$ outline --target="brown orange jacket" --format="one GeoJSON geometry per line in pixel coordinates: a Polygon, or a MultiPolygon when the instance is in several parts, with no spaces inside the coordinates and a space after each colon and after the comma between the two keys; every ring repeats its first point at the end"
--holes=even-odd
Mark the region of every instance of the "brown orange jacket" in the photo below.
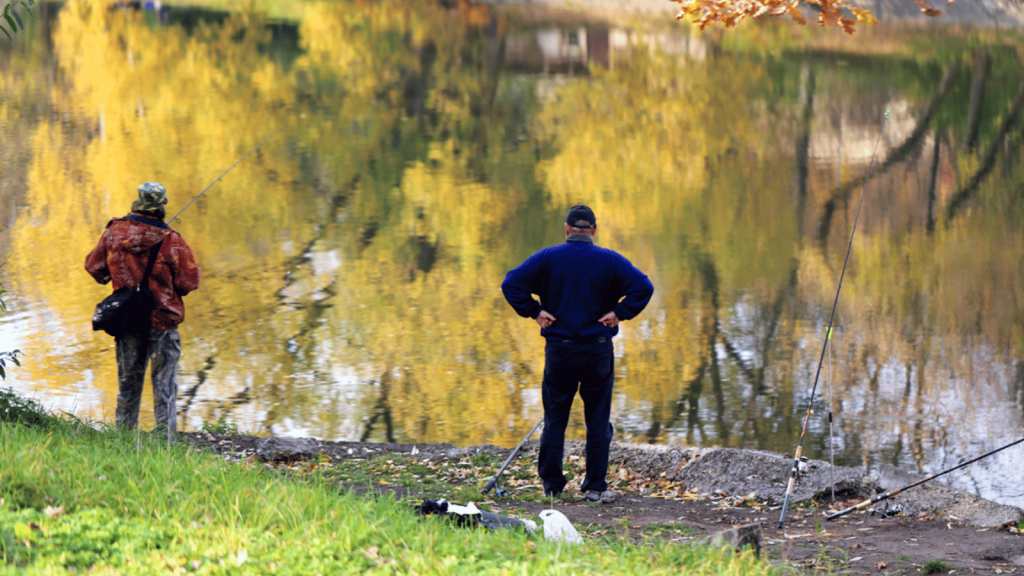
{"type": "MultiPolygon", "coordinates": [[[[105,284],[112,281],[114,290],[127,286],[132,287],[137,286],[143,278],[151,247],[163,240],[147,285],[154,296],[155,306],[151,316],[151,325],[153,329],[165,330],[174,329],[184,320],[185,312],[181,297],[198,288],[200,280],[200,272],[193,253],[182,237],[175,230],[121,218],[111,220],[96,246],[86,257],[85,269],[98,283],[105,284]]],[[[133,217],[143,216],[135,213],[133,217]]]]}

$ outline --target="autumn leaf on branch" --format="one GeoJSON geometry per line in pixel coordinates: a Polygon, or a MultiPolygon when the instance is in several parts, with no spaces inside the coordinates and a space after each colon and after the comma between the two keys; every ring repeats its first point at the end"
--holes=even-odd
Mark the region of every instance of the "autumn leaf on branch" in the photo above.
{"type": "MultiPolygon", "coordinates": [[[[936,17],[942,14],[942,12],[929,6],[926,0],[913,0],[920,8],[923,13],[928,16],[932,17],[936,17]]],[[[953,4],[950,0],[949,4],[953,4]]]]}
{"type": "Polygon", "coordinates": [[[870,10],[863,9],[859,8],[851,8],[851,10],[857,18],[857,20],[862,22],[868,26],[873,26],[877,24],[877,20],[874,16],[870,10]]]}
{"type": "MultiPolygon", "coordinates": [[[[817,22],[821,25],[841,27],[845,33],[854,34],[858,22],[869,27],[877,24],[877,20],[870,10],[857,6],[846,0],[670,0],[680,4],[680,11],[676,19],[687,18],[701,30],[714,23],[718,22],[729,28],[734,27],[746,17],[757,19],[767,16],[779,16],[787,14],[800,24],[805,24],[806,20],[800,10],[801,4],[815,4],[819,11],[817,22]],[[846,16],[853,15],[855,19],[846,16]]],[[[940,11],[929,6],[926,0],[909,0],[918,5],[924,14],[934,17],[940,15],[940,11]]]]}

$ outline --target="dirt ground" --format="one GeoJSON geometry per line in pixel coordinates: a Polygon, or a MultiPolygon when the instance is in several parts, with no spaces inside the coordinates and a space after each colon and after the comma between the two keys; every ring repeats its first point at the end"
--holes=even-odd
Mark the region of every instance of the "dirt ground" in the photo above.
{"type": "MultiPolygon", "coordinates": [[[[554,508],[563,513],[586,538],[614,536],[636,539],[654,536],[682,542],[697,540],[740,525],[759,524],[765,541],[760,554],[773,562],[794,567],[799,573],[872,574],[1024,574],[1024,537],[1015,523],[995,528],[979,528],[953,518],[930,515],[920,511],[886,517],[876,513],[854,512],[832,522],[823,519],[829,503],[806,500],[790,505],[784,528],[778,529],[780,507],[775,499],[741,499],[712,494],[680,498],[654,497],[617,486],[618,500],[612,504],[585,503],[570,492],[553,501],[554,508]]],[[[449,445],[369,444],[350,442],[319,442],[319,449],[342,469],[346,460],[399,455],[427,460],[465,463],[470,451],[449,445]]],[[[515,489],[513,479],[506,472],[500,484],[513,494],[500,497],[491,492],[485,501],[493,512],[516,518],[533,518],[553,503],[537,496],[537,486],[515,489]]],[[[198,433],[186,435],[190,444],[212,448],[230,459],[256,459],[258,437],[198,433]]],[[[372,490],[393,493],[402,500],[414,501],[420,496],[412,489],[392,484],[374,484],[372,490]]],[[[492,447],[477,447],[475,454],[488,453],[502,461],[510,451],[492,447]]],[[[863,494],[847,493],[848,500],[837,501],[835,510],[861,502],[863,494]]],[[[898,495],[888,506],[902,504],[898,495]]],[[[886,501],[876,507],[886,508],[886,501]]]]}

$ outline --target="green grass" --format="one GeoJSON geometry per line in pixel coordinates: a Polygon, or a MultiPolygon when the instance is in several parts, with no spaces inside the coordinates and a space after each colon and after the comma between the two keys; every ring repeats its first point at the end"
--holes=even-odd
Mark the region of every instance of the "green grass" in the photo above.
{"type": "Polygon", "coordinates": [[[368,488],[396,485],[408,488],[416,500],[444,498],[458,502],[479,501],[484,500],[482,492],[484,474],[482,470],[472,466],[458,466],[447,462],[427,464],[417,458],[384,454],[365,459],[347,459],[338,464],[329,462],[317,466],[314,472],[308,464],[298,466],[295,472],[303,476],[316,475],[320,482],[368,488]]]}
{"type": "Polygon", "coordinates": [[[934,559],[924,564],[921,569],[922,574],[929,575],[927,574],[944,573],[950,571],[952,568],[942,560],[934,559]]]}
{"type": "Polygon", "coordinates": [[[204,421],[202,427],[202,431],[222,435],[237,435],[241,433],[237,424],[237,423],[228,420],[222,415],[212,422],[208,421],[204,421]]]}
{"type": "Polygon", "coordinates": [[[667,535],[674,536],[692,537],[701,534],[701,531],[691,526],[681,523],[675,523],[669,522],[667,523],[655,523],[647,524],[644,528],[645,533],[655,536],[663,536],[667,535]]]}
{"type": "Polygon", "coordinates": [[[0,422],[14,422],[29,425],[42,425],[51,421],[52,417],[45,412],[42,406],[32,400],[22,398],[18,396],[10,389],[0,389],[0,422]]]}
{"type": "MultiPolygon", "coordinates": [[[[583,546],[560,545],[521,532],[459,529],[436,517],[417,518],[412,506],[389,497],[369,498],[340,488],[327,474],[281,474],[258,463],[245,465],[226,462],[215,454],[178,443],[170,447],[148,434],[90,427],[81,422],[45,416],[31,424],[0,419],[0,573],[63,574],[90,571],[95,574],[166,574],[173,571],[200,574],[625,574],[675,574],[684,566],[690,574],[771,574],[771,568],[748,553],[737,555],[707,548],[653,541],[637,546],[626,541],[592,538],[583,546]]],[[[364,480],[373,481],[369,467],[364,480]]]]}

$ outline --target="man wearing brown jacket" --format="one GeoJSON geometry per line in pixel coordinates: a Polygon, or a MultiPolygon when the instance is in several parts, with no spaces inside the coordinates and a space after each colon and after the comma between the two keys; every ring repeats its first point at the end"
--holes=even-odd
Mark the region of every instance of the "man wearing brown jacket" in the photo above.
{"type": "Polygon", "coordinates": [[[115,417],[117,425],[130,429],[136,429],[147,363],[152,360],[152,379],[156,425],[166,430],[169,442],[176,429],[177,364],[182,351],[177,327],[184,319],[184,305],[181,297],[198,288],[201,275],[193,253],[182,237],[165,223],[166,188],[157,182],[146,182],[138,187],[138,198],[132,205],[130,215],[110,220],[98,244],[86,258],[85,269],[100,284],[113,283],[113,289],[137,286],[143,278],[151,249],[160,243],[153,269],[148,280],[148,288],[152,292],[155,304],[151,313],[149,334],[133,334],[117,337],[116,342],[119,388],[115,417]]]}

